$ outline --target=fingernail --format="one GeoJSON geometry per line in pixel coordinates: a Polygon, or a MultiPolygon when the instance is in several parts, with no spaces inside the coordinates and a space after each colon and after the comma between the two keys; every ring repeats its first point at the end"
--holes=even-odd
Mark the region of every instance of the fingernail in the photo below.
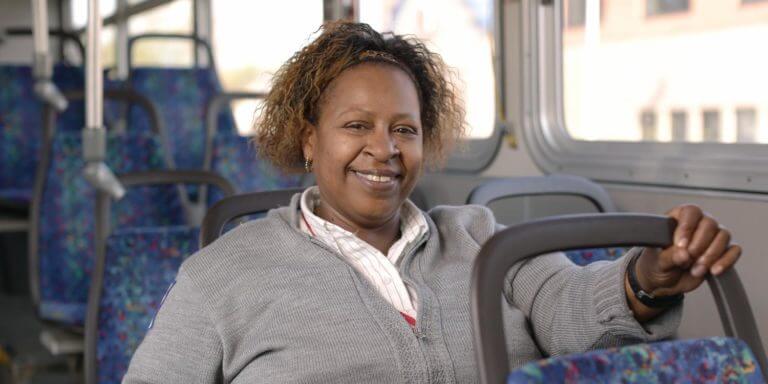
{"type": "Polygon", "coordinates": [[[712,266],[711,273],[714,275],[718,275],[723,271],[723,267],[719,265],[717,265],[713,267],[712,266]]]}
{"type": "Polygon", "coordinates": [[[691,270],[691,275],[695,277],[699,277],[703,276],[706,271],[706,267],[702,265],[695,265],[691,270]]]}
{"type": "Polygon", "coordinates": [[[677,244],[678,247],[685,248],[687,245],[687,239],[685,238],[683,238],[679,240],[677,244]]]}

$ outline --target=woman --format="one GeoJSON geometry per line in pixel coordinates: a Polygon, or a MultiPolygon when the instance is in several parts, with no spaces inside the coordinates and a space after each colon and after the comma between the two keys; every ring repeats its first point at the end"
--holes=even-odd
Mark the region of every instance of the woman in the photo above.
{"type": "MultiPolygon", "coordinates": [[[[326,25],[318,38],[291,58],[277,73],[262,114],[258,141],[261,154],[286,170],[302,167],[316,176],[317,185],[294,197],[291,206],[271,211],[266,218],[240,226],[188,259],[183,265],[148,334],[134,356],[125,383],[169,383],[388,382],[461,383],[478,381],[470,330],[469,281],[472,262],[483,243],[500,229],[489,209],[477,206],[438,207],[424,214],[407,199],[427,163],[436,165],[463,131],[463,112],[442,60],[414,39],[394,35],[382,36],[364,24],[338,23],[326,25]]],[[[718,274],[732,266],[740,255],[740,247],[729,245],[730,234],[695,206],[679,206],[669,213],[679,221],[674,246],[663,250],[637,249],[615,262],[576,267],[560,253],[542,256],[512,268],[504,307],[512,367],[543,356],[564,354],[634,342],[650,341],[672,336],[681,318],[681,295],[698,287],[708,273],[718,274]],[[639,289],[632,289],[629,277],[636,277],[639,289]]]]}

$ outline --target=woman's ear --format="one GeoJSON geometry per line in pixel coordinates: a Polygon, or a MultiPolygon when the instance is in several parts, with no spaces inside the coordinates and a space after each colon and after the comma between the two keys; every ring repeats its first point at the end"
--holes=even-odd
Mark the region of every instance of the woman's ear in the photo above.
{"type": "Polygon", "coordinates": [[[316,141],[317,131],[317,127],[306,120],[302,132],[302,145],[303,155],[305,159],[313,160],[314,156],[314,150],[316,141]]]}

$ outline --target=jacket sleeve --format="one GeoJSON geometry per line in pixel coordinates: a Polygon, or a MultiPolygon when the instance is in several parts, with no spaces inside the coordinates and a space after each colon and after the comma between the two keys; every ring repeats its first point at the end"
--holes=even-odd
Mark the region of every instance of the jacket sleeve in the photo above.
{"type": "Polygon", "coordinates": [[[123,379],[123,384],[154,383],[222,383],[222,348],[220,338],[211,319],[209,309],[194,283],[181,269],[176,282],[169,291],[146,335],[133,357],[127,373],[123,379]]]}
{"type": "Polygon", "coordinates": [[[507,277],[505,296],[507,301],[524,312],[530,321],[534,336],[543,353],[551,356],[583,352],[588,350],[663,339],[673,336],[679,325],[682,314],[682,304],[669,309],[650,321],[640,324],[634,317],[627,303],[624,282],[628,263],[635,252],[640,252],[642,248],[634,248],[621,258],[612,262],[596,262],[583,267],[576,266],[561,252],[544,255],[524,261],[513,267],[507,277]]]}

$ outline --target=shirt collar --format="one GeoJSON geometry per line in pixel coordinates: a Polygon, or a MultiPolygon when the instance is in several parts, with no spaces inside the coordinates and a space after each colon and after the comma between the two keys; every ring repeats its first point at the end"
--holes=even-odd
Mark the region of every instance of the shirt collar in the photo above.
{"type": "MultiPolygon", "coordinates": [[[[303,231],[319,239],[339,252],[338,247],[334,238],[339,236],[352,237],[362,242],[356,235],[344,229],[339,226],[321,218],[314,213],[320,199],[320,194],[318,186],[313,186],[306,189],[302,194],[300,201],[300,212],[304,218],[300,218],[300,226],[303,231]]],[[[395,242],[397,243],[404,239],[407,245],[419,239],[429,233],[429,227],[422,211],[407,198],[403,204],[400,212],[401,218],[400,228],[402,237],[395,242]]]]}

